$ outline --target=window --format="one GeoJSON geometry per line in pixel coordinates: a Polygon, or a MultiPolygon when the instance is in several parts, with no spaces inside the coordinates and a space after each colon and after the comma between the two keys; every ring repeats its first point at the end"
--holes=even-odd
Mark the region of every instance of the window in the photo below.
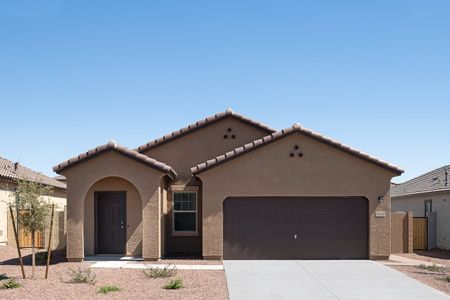
{"type": "Polygon", "coordinates": [[[197,234],[197,192],[173,192],[173,233],[190,234],[197,234]]]}
{"type": "Polygon", "coordinates": [[[425,200],[424,205],[425,203],[425,217],[428,212],[432,212],[432,200],[425,200]]]}

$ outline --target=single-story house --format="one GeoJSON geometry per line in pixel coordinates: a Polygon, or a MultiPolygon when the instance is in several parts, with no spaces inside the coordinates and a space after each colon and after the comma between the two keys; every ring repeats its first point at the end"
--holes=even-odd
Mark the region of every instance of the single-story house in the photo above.
{"type": "Polygon", "coordinates": [[[66,177],[68,189],[67,218],[67,256],[69,261],[82,261],[86,256],[100,254],[117,254],[141,256],[146,260],[156,260],[162,257],[194,255],[209,259],[292,259],[387,258],[390,254],[390,179],[404,172],[397,167],[368,155],[296,124],[288,128],[278,131],[232,111],[228,110],[202,120],[131,150],[112,141],[81,154],[55,166],[54,171],[66,177]]]}
{"type": "Polygon", "coordinates": [[[436,247],[450,250],[450,165],[446,165],[405,182],[391,187],[392,207],[392,212],[403,211],[409,211],[413,212],[413,216],[417,218],[429,218],[431,213],[435,213],[435,222],[434,227],[428,226],[428,238],[435,236],[435,241],[428,240],[430,248],[436,247]]]}
{"type": "MultiPolygon", "coordinates": [[[[39,182],[53,187],[53,194],[46,196],[47,200],[55,205],[55,217],[54,221],[55,229],[52,236],[52,249],[60,249],[65,247],[65,232],[64,227],[65,219],[66,193],[66,184],[25,167],[18,163],[0,157],[0,245],[11,245],[15,246],[15,238],[8,206],[9,202],[14,201],[14,194],[17,184],[17,179],[22,179],[39,182]]],[[[38,233],[37,247],[47,247],[47,243],[49,236],[49,229],[44,234],[38,233]]],[[[19,229],[20,244],[24,247],[30,246],[31,242],[31,235],[22,234],[19,229]]],[[[16,218],[18,212],[14,212],[16,218]]]]}

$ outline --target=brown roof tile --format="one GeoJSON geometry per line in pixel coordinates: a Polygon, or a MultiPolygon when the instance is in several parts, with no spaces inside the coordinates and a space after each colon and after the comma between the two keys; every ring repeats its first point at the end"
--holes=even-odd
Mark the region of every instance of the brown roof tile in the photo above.
{"type": "Polygon", "coordinates": [[[35,171],[13,162],[4,158],[0,157],[0,180],[13,181],[19,179],[23,179],[42,183],[43,184],[55,187],[57,188],[66,189],[66,184],[35,171]]]}
{"type": "Polygon", "coordinates": [[[206,118],[189,125],[181,129],[149,142],[145,144],[140,146],[134,150],[141,153],[146,151],[152,148],[163,144],[180,137],[199,129],[203,127],[207,126],[227,117],[233,117],[239,120],[251,125],[262,129],[270,133],[277,131],[259,122],[253,120],[235,112],[229,108],[225,112],[222,112],[206,118]]]}
{"type": "Polygon", "coordinates": [[[276,132],[238,148],[225,154],[200,164],[192,168],[191,169],[192,174],[196,175],[232,159],[236,158],[250,151],[271,143],[290,134],[297,132],[305,135],[353,155],[366,160],[379,166],[394,172],[399,175],[405,171],[384,161],[378,159],[365,153],[352,148],[348,146],[305,128],[302,127],[297,123],[286,129],[276,132]]]}
{"type": "Polygon", "coordinates": [[[81,163],[88,159],[95,157],[103,153],[113,151],[119,153],[156,169],[168,174],[172,179],[176,178],[176,172],[169,166],[163,163],[149,157],[145,155],[141,154],[136,151],[132,150],[118,144],[114,141],[111,141],[106,144],[104,144],[88,151],[61,163],[53,167],[53,170],[58,173],[62,172],[62,171],[81,163]]]}

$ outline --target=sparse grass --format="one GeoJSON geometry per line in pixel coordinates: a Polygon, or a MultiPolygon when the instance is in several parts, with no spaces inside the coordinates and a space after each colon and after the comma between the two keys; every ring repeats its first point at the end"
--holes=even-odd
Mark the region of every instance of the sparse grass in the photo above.
{"type": "Polygon", "coordinates": [[[0,281],[3,280],[9,279],[9,278],[5,273],[1,273],[3,274],[0,274],[0,281]]]}
{"type": "Polygon", "coordinates": [[[96,279],[96,275],[92,272],[90,268],[84,268],[86,269],[79,268],[75,269],[69,268],[68,270],[69,278],[68,283],[72,283],[77,284],[82,283],[91,284],[95,284],[96,279]]]}
{"type": "Polygon", "coordinates": [[[444,272],[445,270],[445,268],[441,266],[439,266],[434,263],[430,266],[429,266],[422,264],[418,266],[417,267],[417,268],[427,270],[431,272],[444,272]]]}
{"type": "Polygon", "coordinates": [[[150,267],[147,269],[143,271],[146,276],[153,279],[158,278],[166,278],[174,276],[178,273],[176,267],[169,264],[169,265],[163,268],[150,267]]]}
{"type": "Polygon", "coordinates": [[[183,287],[183,284],[181,279],[175,279],[173,280],[172,280],[167,284],[163,287],[166,289],[179,289],[183,287]]]}
{"type": "Polygon", "coordinates": [[[100,288],[98,292],[98,293],[107,294],[111,292],[116,292],[121,290],[121,289],[113,285],[108,285],[104,286],[100,287],[100,288]]]}
{"type": "Polygon", "coordinates": [[[10,279],[3,283],[4,284],[0,287],[3,289],[11,289],[20,288],[22,285],[14,279],[10,279]]]}

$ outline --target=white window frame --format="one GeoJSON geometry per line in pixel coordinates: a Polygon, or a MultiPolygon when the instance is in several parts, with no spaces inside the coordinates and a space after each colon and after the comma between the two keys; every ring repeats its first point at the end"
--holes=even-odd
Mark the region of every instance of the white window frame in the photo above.
{"type": "Polygon", "coordinates": [[[172,236],[198,236],[198,193],[197,191],[181,190],[172,191],[172,236]],[[195,212],[195,231],[176,231],[175,228],[175,214],[178,213],[184,213],[191,213],[195,212]],[[195,194],[196,204],[196,209],[194,210],[188,210],[176,211],[175,208],[175,193],[193,193],[195,194]]]}

